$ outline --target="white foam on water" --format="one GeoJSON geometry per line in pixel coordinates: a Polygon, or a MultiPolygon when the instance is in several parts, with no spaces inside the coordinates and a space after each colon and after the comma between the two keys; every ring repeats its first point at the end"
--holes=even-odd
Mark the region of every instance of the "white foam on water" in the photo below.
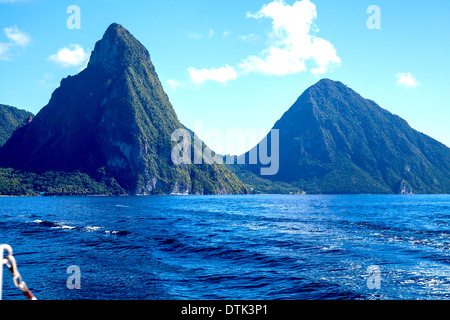
{"type": "Polygon", "coordinates": [[[88,227],[84,227],[84,231],[89,232],[93,232],[98,230],[104,227],[96,226],[86,226],[88,227]]]}
{"type": "Polygon", "coordinates": [[[52,226],[51,229],[62,229],[71,230],[76,228],[77,227],[73,226],[66,225],[62,223],[56,223],[55,226],[52,226]]]}

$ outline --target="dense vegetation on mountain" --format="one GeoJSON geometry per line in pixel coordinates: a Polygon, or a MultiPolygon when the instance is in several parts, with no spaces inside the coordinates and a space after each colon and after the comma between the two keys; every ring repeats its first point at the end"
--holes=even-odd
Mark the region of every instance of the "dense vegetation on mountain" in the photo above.
{"type": "Polygon", "coordinates": [[[5,105],[0,105],[0,146],[2,146],[10,137],[16,128],[24,124],[31,119],[34,115],[30,112],[13,107],[5,105]]]}
{"type": "Polygon", "coordinates": [[[112,177],[100,176],[101,172],[98,173],[98,181],[81,172],[56,172],[52,171],[39,174],[17,170],[0,168],[0,195],[30,196],[37,195],[124,195],[125,191],[112,177]]]}
{"type": "MultiPolygon", "coordinates": [[[[180,140],[172,142],[172,133],[179,129],[186,129],[184,139],[191,142],[191,161],[196,152],[211,152],[203,142],[193,144],[194,134],[181,124],[159,80],[149,54],[142,44],[120,25],[112,24],[96,44],[87,67],[77,75],[63,79],[59,88],[55,90],[48,104],[33,118],[31,113],[0,105],[0,146],[0,186],[0,195],[68,195],[176,194],[319,193],[352,194],[369,193],[450,193],[450,148],[411,128],[406,121],[364,98],[340,82],[323,79],[305,91],[273,127],[279,130],[279,171],[273,176],[262,176],[260,169],[267,166],[259,158],[257,164],[250,165],[248,159],[252,151],[260,152],[261,143],[245,154],[247,165],[199,164],[175,164],[172,159],[172,152],[180,140]]],[[[270,132],[266,140],[270,142],[272,138],[270,132]]]]}
{"type": "Polygon", "coordinates": [[[59,88],[55,90],[48,105],[43,108],[29,124],[15,131],[12,137],[0,150],[0,165],[40,174],[50,171],[72,172],[79,171],[94,177],[99,168],[103,168],[130,194],[163,194],[178,193],[201,194],[232,194],[247,193],[247,187],[224,165],[188,165],[178,166],[172,163],[171,154],[175,142],[171,141],[171,135],[175,130],[183,128],[159,80],[146,48],[124,28],[117,24],[112,24],[107,30],[101,40],[97,42],[87,67],[77,75],[63,79],[59,88]]]}
{"type": "MultiPolygon", "coordinates": [[[[323,79],[305,91],[274,126],[279,132],[279,147],[280,169],[275,176],[261,176],[267,180],[284,182],[310,193],[450,193],[450,149],[437,141],[411,128],[406,121],[382,108],[372,101],[363,98],[357,93],[340,82],[323,79]]],[[[265,166],[260,164],[244,166],[241,170],[260,175],[260,168],[265,166]]],[[[270,142],[270,133],[267,138],[270,142]]]]}
{"type": "Polygon", "coordinates": [[[243,183],[247,185],[249,189],[251,194],[305,194],[304,190],[298,186],[294,183],[288,183],[279,181],[275,181],[267,179],[255,174],[242,165],[229,165],[230,170],[234,172],[243,183]]]}

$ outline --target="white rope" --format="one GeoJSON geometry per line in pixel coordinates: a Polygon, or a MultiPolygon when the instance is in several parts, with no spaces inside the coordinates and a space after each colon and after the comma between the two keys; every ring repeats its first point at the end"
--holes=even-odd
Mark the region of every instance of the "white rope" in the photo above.
{"type": "Polygon", "coordinates": [[[10,272],[12,276],[14,285],[21,290],[26,297],[31,300],[37,300],[28,288],[26,284],[22,279],[17,267],[16,261],[12,253],[13,253],[11,246],[5,244],[0,246],[1,257],[0,274],[0,300],[2,299],[1,292],[2,294],[3,269],[3,265],[6,265],[10,272]],[[6,258],[4,257],[4,253],[5,249],[8,252],[6,258]]]}
{"type": "Polygon", "coordinates": [[[3,244],[4,245],[0,245],[0,288],[0,300],[2,300],[2,293],[3,275],[3,265],[5,265],[9,262],[8,261],[5,257],[4,259],[4,253],[5,249],[7,251],[7,255],[10,256],[12,255],[12,249],[9,245],[3,244]]]}

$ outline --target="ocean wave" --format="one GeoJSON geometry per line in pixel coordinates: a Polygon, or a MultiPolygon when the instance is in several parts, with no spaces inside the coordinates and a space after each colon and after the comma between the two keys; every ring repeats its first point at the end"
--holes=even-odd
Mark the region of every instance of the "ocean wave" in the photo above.
{"type": "Polygon", "coordinates": [[[62,222],[54,222],[42,220],[37,220],[31,221],[31,223],[35,223],[41,225],[39,226],[47,227],[53,229],[61,229],[72,230],[78,228],[75,226],[71,226],[66,224],[62,222]]]}
{"type": "MultiPolygon", "coordinates": [[[[73,230],[77,230],[83,232],[88,232],[90,233],[103,231],[100,229],[105,229],[105,227],[99,226],[90,226],[80,227],[69,225],[63,222],[54,222],[36,219],[36,220],[27,222],[30,223],[34,223],[40,226],[52,229],[73,230]]],[[[102,234],[113,235],[117,235],[122,236],[130,234],[131,232],[124,230],[106,230],[102,232],[102,234]]]]}
{"type": "Polygon", "coordinates": [[[99,230],[105,227],[95,226],[88,226],[83,228],[82,227],[82,231],[89,232],[94,232],[99,230]]]}
{"type": "Polygon", "coordinates": [[[50,227],[53,229],[60,229],[73,230],[78,228],[74,226],[70,226],[63,223],[55,223],[54,226],[50,227]]]}
{"type": "Polygon", "coordinates": [[[110,235],[113,235],[124,236],[128,235],[132,232],[126,231],[119,231],[115,230],[109,231],[111,230],[107,230],[103,233],[110,235]]]}

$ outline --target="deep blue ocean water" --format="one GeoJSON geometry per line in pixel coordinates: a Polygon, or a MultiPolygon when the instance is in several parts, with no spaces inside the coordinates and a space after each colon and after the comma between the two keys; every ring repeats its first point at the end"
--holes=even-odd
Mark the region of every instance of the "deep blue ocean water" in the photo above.
{"type": "MultiPolygon", "coordinates": [[[[116,300],[171,299],[247,299],[288,300],[319,299],[449,299],[450,292],[450,195],[403,196],[393,195],[315,195],[293,196],[265,195],[261,196],[165,196],[143,197],[68,197],[0,198],[0,242],[12,245],[21,276],[38,299],[67,300],[89,299],[116,300]],[[67,279],[71,276],[66,269],[74,264],[81,270],[81,289],[68,290],[67,279]],[[370,271],[379,269],[379,275],[370,271]]],[[[20,291],[13,286],[9,272],[4,268],[3,299],[24,299],[20,291]]]]}

